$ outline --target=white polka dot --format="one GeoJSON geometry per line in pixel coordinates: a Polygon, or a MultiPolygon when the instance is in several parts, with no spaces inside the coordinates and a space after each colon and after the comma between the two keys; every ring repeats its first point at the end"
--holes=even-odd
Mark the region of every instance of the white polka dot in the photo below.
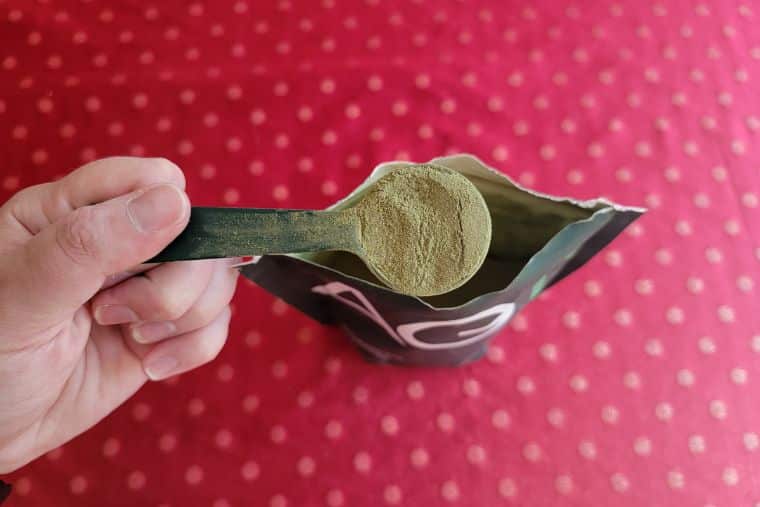
{"type": "Polygon", "coordinates": [[[710,200],[709,196],[703,193],[698,193],[694,195],[693,201],[696,207],[704,209],[710,207],[710,200]]]}
{"type": "Polygon", "coordinates": [[[343,424],[336,420],[330,420],[325,427],[325,434],[328,439],[334,440],[340,437],[343,433],[343,424]]]}
{"type": "Polygon", "coordinates": [[[159,440],[158,445],[160,450],[166,453],[173,451],[177,445],[177,440],[176,436],[170,433],[168,433],[161,436],[159,440]]]}
{"type": "MultiPolygon", "coordinates": [[[[229,364],[225,363],[225,364],[220,365],[217,371],[217,378],[223,382],[227,382],[231,380],[234,375],[234,368],[229,364]]],[[[225,200],[227,203],[228,201],[226,198],[225,200]]]]}
{"type": "Polygon", "coordinates": [[[589,441],[581,441],[578,446],[578,453],[584,458],[588,460],[592,460],[596,458],[597,454],[597,450],[596,446],[593,442],[589,441]]]}
{"type": "Polygon", "coordinates": [[[706,448],[706,443],[704,437],[701,435],[691,435],[688,440],[688,446],[690,451],[694,454],[700,454],[705,452],[706,448]]]}
{"type": "Polygon", "coordinates": [[[418,132],[418,136],[422,139],[430,139],[433,137],[434,133],[433,127],[427,124],[424,124],[419,127],[418,132]]]}
{"type": "Polygon", "coordinates": [[[724,323],[731,323],[735,321],[735,312],[733,308],[727,305],[722,305],[718,307],[717,312],[719,320],[724,323]]]}
{"type": "Polygon", "coordinates": [[[460,496],[459,486],[454,480],[449,480],[444,482],[441,488],[441,495],[443,499],[450,502],[454,502],[458,500],[460,496]]]}
{"type": "Polygon", "coordinates": [[[464,394],[469,397],[478,397],[481,392],[481,388],[480,384],[478,380],[472,378],[468,378],[463,381],[462,385],[462,389],[464,394]]]}
{"type": "Polygon", "coordinates": [[[611,347],[609,343],[604,341],[597,341],[592,347],[592,351],[594,356],[598,359],[608,359],[611,355],[611,347]]]}
{"type": "Polygon", "coordinates": [[[127,478],[127,484],[128,488],[135,491],[138,490],[143,489],[146,483],[146,475],[142,472],[140,470],[131,472],[127,478]]]}
{"type": "Polygon", "coordinates": [[[709,412],[715,419],[722,420],[727,417],[727,408],[725,402],[721,400],[712,400],[709,405],[709,412]]]}
{"type": "Polygon", "coordinates": [[[623,376],[623,382],[624,386],[630,389],[635,390],[640,389],[641,385],[641,378],[638,372],[632,371],[627,371],[623,376]]]}
{"type": "Polygon", "coordinates": [[[511,424],[511,418],[509,414],[506,410],[502,409],[498,409],[492,413],[491,420],[493,426],[498,429],[504,429],[508,428],[511,424]]]}
{"type": "Polygon", "coordinates": [[[22,140],[26,138],[28,134],[29,129],[25,126],[21,125],[16,125],[12,130],[11,134],[12,138],[18,140],[22,140]]]}
{"type": "Polygon", "coordinates": [[[540,147],[539,153],[540,157],[544,160],[553,160],[556,156],[556,148],[552,145],[544,145],[540,147]]]}
{"type": "Polygon", "coordinates": [[[533,442],[528,442],[523,448],[522,454],[525,459],[530,462],[536,462],[541,459],[542,453],[541,447],[537,443],[533,442]]]}
{"type": "Polygon", "coordinates": [[[563,324],[570,329],[577,329],[581,324],[581,318],[579,313],[574,311],[567,311],[562,317],[563,324]]]}
{"type": "Polygon", "coordinates": [[[555,480],[555,488],[557,492],[563,495],[567,495],[571,493],[574,488],[574,484],[572,478],[567,475],[559,475],[555,480]]]}
{"type": "Polygon", "coordinates": [[[552,408],[547,412],[546,417],[548,423],[552,426],[556,428],[560,428],[564,426],[566,417],[564,411],[558,408],[552,408]]]}
{"type": "Polygon", "coordinates": [[[624,475],[620,473],[614,473],[610,478],[610,483],[613,490],[617,492],[622,493],[626,491],[630,488],[630,482],[628,478],[624,475]]]}
{"type": "Polygon", "coordinates": [[[274,425],[270,430],[270,440],[276,444],[280,444],[284,442],[287,438],[287,430],[281,425],[274,425]]]}
{"type": "Polygon", "coordinates": [[[503,110],[504,106],[504,102],[502,98],[498,97],[489,97],[487,104],[487,108],[492,112],[498,112],[503,110]]]}
{"type": "Polygon", "coordinates": [[[512,478],[506,477],[499,480],[498,487],[498,491],[501,497],[508,499],[511,499],[517,496],[518,490],[517,486],[515,482],[512,478]]]}
{"type": "Polygon", "coordinates": [[[414,400],[418,400],[423,398],[425,394],[425,390],[423,384],[419,381],[413,381],[408,384],[406,389],[407,395],[410,399],[414,400]]]}
{"type": "Polygon", "coordinates": [[[533,104],[534,108],[538,110],[545,110],[549,108],[550,102],[548,98],[544,95],[539,95],[534,99],[533,104]]]}
{"type": "Polygon", "coordinates": [[[501,162],[506,161],[509,155],[509,151],[507,147],[502,145],[499,145],[492,150],[492,157],[497,161],[501,162]]]}
{"type": "Polygon", "coordinates": [[[258,478],[260,474],[260,467],[256,462],[252,461],[246,461],[241,468],[241,475],[244,480],[249,482],[254,480],[258,478]]]}
{"type": "Polygon", "coordinates": [[[664,352],[664,348],[661,341],[655,338],[650,339],[652,340],[647,340],[646,345],[645,343],[644,349],[649,356],[658,357],[662,356],[664,352]]]}
{"type": "Polygon", "coordinates": [[[546,361],[552,363],[557,361],[558,357],[558,353],[557,346],[551,343],[547,343],[542,345],[539,349],[539,353],[542,358],[546,361]]]}
{"type": "Polygon", "coordinates": [[[282,379],[286,377],[288,373],[288,364],[281,360],[278,360],[273,363],[271,368],[272,376],[277,379],[282,379]]]}
{"type": "Polygon", "coordinates": [[[189,416],[198,416],[202,414],[205,410],[205,404],[203,400],[199,398],[192,398],[188,403],[187,409],[189,416]]]}
{"type": "Polygon", "coordinates": [[[722,477],[723,483],[728,486],[734,486],[738,484],[740,479],[739,474],[736,468],[732,467],[727,467],[723,470],[722,477]]]}
{"type": "Polygon", "coordinates": [[[760,448],[760,437],[757,433],[753,432],[748,432],[743,434],[743,440],[744,446],[747,451],[754,452],[760,448]]]}
{"type": "Polygon", "coordinates": [[[602,284],[595,280],[588,280],[584,285],[584,291],[588,296],[593,297],[599,297],[602,293],[602,284]]]}
{"type": "Polygon", "coordinates": [[[414,468],[423,468],[427,466],[429,462],[429,455],[427,451],[423,448],[415,448],[410,454],[410,462],[414,468]]]}
{"type": "Polygon", "coordinates": [[[41,165],[45,163],[48,159],[48,155],[46,151],[41,149],[37,149],[32,152],[31,161],[32,159],[33,164],[37,165],[41,165]]]}
{"type": "Polygon", "coordinates": [[[270,498],[269,507],[287,507],[288,503],[287,498],[281,494],[277,494],[270,498]]]}
{"type": "Polygon", "coordinates": [[[80,475],[77,475],[70,480],[69,484],[69,488],[72,494],[77,495],[81,495],[87,490],[88,486],[88,482],[86,478],[80,475]]]}
{"type": "Polygon", "coordinates": [[[102,448],[102,452],[105,457],[112,457],[118,454],[121,448],[121,444],[119,440],[114,437],[109,437],[104,443],[102,448]]]}
{"type": "Polygon", "coordinates": [[[567,172],[567,181],[571,184],[575,185],[580,184],[584,181],[584,176],[583,172],[577,169],[573,169],[567,172]]]}
{"type": "Polygon", "coordinates": [[[202,481],[204,476],[204,472],[202,468],[198,465],[192,465],[186,469],[185,474],[185,481],[190,485],[197,485],[202,481]]]}
{"type": "Polygon", "coordinates": [[[751,349],[755,352],[760,353],[760,335],[756,335],[751,338],[750,345],[751,349]]]}
{"type": "Polygon", "coordinates": [[[665,422],[670,420],[673,418],[674,412],[673,406],[667,402],[660,402],[655,407],[655,416],[661,421],[665,422]]]}
{"type": "Polygon", "coordinates": [[[667,309],[666,312],[666,320],[671,324],[680,324],[684,322],[684,312],[682,308],[673,306],[667,309]]]}
{"type": "Polygon", "coordinates": [[[682,473],[676,470],[673,470],[667,473],[667,480],[668,484],[671,489],[682,489],[685,484],[685,479],[682,473]]]}
{"type": "Polygon", "coordinates": [[[730,372],[730,378],[732,382],[738,385],[743,385],[747,383],[748,379],[748,374],[747,370],[743,368],[735,367],[730,372]]]}
{"type": "Polygon", "coordinates": [[[328,490],[325,500],[328,507],[341,507],[344,505],[345,497],[342,491],[337,489],[333,489],[329,491],[328,490]]]}
{"type": "Polygon", "coordinates": [[[681,369],[677,372],[676,377],[678,384],[684,387],[691,387],[695,382],[695,377],[692,371],[688,369],[681,369]]]}
{"type": "Polygon", "coordinates": [[[496,364],[500,364],[504,362],[505,357],[505,353],[503,348],[497,345],[490,344],[486,352],[486,356],[489,362],[496,364]]]}
{"type": "Polygon", "coordinates": [[[714,354],[717,349],[715,343],[711,337],[701,337],[698,342],[698,346],[701,352],[705,354],[714,354]]]}
{"type": "Polygon", "coordinates": [[[281,185],[276,185],[273,189],[273,194],[272,192],[273,198],[277,201],[283,201],[287,199],[289,195],[289,190],[287,186],[281,185]]]}
{"type": "Polygon", "coordinates": [[[720,264],[723,260],[723,253],[718,249],[713,247],[709,247],[705,252],[705,257],[710,264],[720,264]]]}
{"type": "Polygon", "coordinates": [[[402,492],[398,485],[393,484],[385,487],[383,492],[383,496],[386,504],[391,505],[397,505],[401,503],[402,499],[402,492]]]}
{"type": "Polygon", "coordinates": [[[455,422],[454,418],[450,413],[446,412],[442,412],[437,416],[436,421],[437,427],[442,431],[446,433],[450,433],[454,428],[455,422]]]}
{"type": "Polygon", "coordinates": [[[16,479],[14,483],[14,487],[13,492],[19,496],[23,497],[28,495],[31,491],[32,487],[31,480],[27,477],[21,477],[16,479]]]}
{"type": "MultiPolygon", "coordinates": [[[[526,121],[522,120],[517,120],[519,121],[514,122],[513,127],[514,134],[519,136],[523,136],[529,133],[530,129],[529,125],[526,121]]],[[[482,130],[483,129],[478,129],[478,136],[482,130]]]]}
{"type": "Polygon", "coordinates": [[[482,465],[486,460],[486,454],[485,450],[482,446],[476,445],[472,445],[468,447],[466,455],[468,462],[474,465],[482,465]]]}
{"type": "Polygon", "coordinates": [[[654,290],[654,282],[649,279],[640,279],[635,282],[634,287],[635,291],[639,294],[643,295],[647,295],[651,294],[654,290]]]}
{"type": "Polygon", "coordinates": [[[322,138],[322,143],[326,145],[330,146],[334,145],[337,141],[338,137],[336,132],[332,130],[328,130],[323,133],[322,138]]]}
{"type": "Polygon", "coordinates": [[[620,415],[618,408],[613,405],[605,405],[601,411],[601,417],[602,421],[608,424],[615,424],[619,421],[620,415]]]}
{"type": "Polygon", "coordinates": [[[634,451],[637,455],[642,456],[647,456],[651,454],[652,448],[651,440],[646,437],[641,436],[635,439],[633,446],[634,451]]]}
{"type": "Polygon", "coordinates": [[[364,404],[368,402],[369,396],[369,391],[364,387],[360,386],[355,388],[352,395],[353,399],[356,404],[364,404]]]}
{"type": "Polygon", "coordinates": [[[372,91],[380,91],[383,87],[383,81],[381,77],[377,75],[373,75],[368,78],[367,84],[368,88],[372,91]]]}
{"type": "Polygon", "coordinates": [[[535,390],[535,383],[533,379],[526,376],[522,376],[517,379],[516,388],[521,394],[526,395],[533,393],[535,390]]]}
{"type": "Polygon", "coordinates": [[[741,140],[735,139],[731,141],[731,151],[736,155],[741,155],[745,154],[747,149],[745,143],[741,140]]]}
{"type": "Polygon", "coordinates": [[[569,384],[571,389],[576,392],[585,392],[588,388],[589,383],[585,376],[581,375],[573,375],[570,379],[569,384]]]}
{"type": "Polygon", "coordinates": [[[704,282],[701,278],[695,277],[689,277],[687,280],[687,289],[691,292],[697,294],[701,293],[704,289],[704,282]]]}
{"type": "Polygon", "coordinates": [[[47,114],[51,112],[54,108],[54,104],[52,100],[48,97],[43,97],[38,100],[37,105],[38,110],[42,113],[47,114]]]}
{"type": "Polygon", "coordinates": [[[220,429],[215,436],[215,442],[218,447],[222,449],[227,449],[232,445],[233,439],[233,435],[229,430],[225,429],[220,429]]]}
{"type": "Polygon", "coordinates": [[[377,141],[375,142],[381,141],[383,140],[385,136],[385,132],[382,128],[376,127],[371,130],[369,136],[372,141],[377,141]]]}
{"type": "Polygon", "coordinates": [[[365,473],[370,471],[372,465],[372,461],[371,457],[367,452],[361,451],[355,455],[353,460],[354,466],[357,471],[365,473]]]}
{"type": "Polygon", "coordinates": [[[299,474],[303,477],[308,477],[314,474],[316,466],[315,462],[312,458],[308,456],[304,456],[299,459],[296,467],[299,474]]]}

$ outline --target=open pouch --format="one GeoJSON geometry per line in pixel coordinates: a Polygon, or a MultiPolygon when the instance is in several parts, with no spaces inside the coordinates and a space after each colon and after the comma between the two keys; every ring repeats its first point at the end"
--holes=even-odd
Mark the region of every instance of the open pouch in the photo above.
{"type": "MultiPolygon", "coordinates": [[[[443,295],[421,298],[401,294],[384,287],[370,272],[359,258],[346,252],[325,252],[302,254],[261,256],[241,268],[242,274],[265,289],[321,323],[339,325],[367,358],[374,361],[411,365],[458,365],[475,360],[484,354],[488,339],[500,330],[524,306],[544,290],[579,268],[644,212],[641,208],[621,206],[602,199],[579,201],[536,193],[520,187],[505,176],[468,154],[433,159],[430,163],[450,168],[466,176],[484,196],[492,217],[492,240],[487,258],[477,273],[462,287],[443,295]]],[[[379,165],[366,180],[349,195],[328,209],[342,209],[354,205],[378,178],[411,162],[390,162],[379,165]]]]}

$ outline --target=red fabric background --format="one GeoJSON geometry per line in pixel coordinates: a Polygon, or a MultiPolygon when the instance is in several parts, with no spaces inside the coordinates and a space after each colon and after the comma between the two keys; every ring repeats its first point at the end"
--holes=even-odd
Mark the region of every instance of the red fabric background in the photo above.
{"type": "Polygon", "coordinates": [[[167,156],[185,169],[194,204],[321,208],[350,191],[378,162],[400,158],[421,161],[450,152],[470,151],[531,188],[584,198],[605,195],[621,203],[647,205],[652,211],[587,266],[531,304],[492,343],[487,359],[459,369],[408,369],[365,364],[338,331],[319,326],[249,283],[239,285],[229,343],[215,363],[170,381],[150,385],[91,431],[13,474],[12,506],[131,506],[474,505],[574,506],[585,505],[731,507],[760,505],[760,408],[760,322],[758,318],[758,220],[760,8],[755,1],[475,1],[310,0],[185,2],[0,0],[0,201],[22,187],[51,179],[93,158],[116,154],[167,156]]]}

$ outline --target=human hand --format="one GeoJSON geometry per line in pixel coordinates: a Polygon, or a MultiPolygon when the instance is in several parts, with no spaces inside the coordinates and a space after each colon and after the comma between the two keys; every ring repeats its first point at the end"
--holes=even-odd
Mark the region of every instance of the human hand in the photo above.
{"type": "Polygon", "coordinates": [[[233,260],[193,261],[139,266],[157,253],[182,231],[189,219],[190,207],[181,170],[167,160],[118,157],[91,162],[57,181],[23,189],[0,208],[0,424],[0,473],[10,472],[88,429],[122,403],[149,379],[159,380],[194,368],[215,358],[226,340],[230,315],[229,303],[234,293],[238,271],[230,267],[233,260]]]}

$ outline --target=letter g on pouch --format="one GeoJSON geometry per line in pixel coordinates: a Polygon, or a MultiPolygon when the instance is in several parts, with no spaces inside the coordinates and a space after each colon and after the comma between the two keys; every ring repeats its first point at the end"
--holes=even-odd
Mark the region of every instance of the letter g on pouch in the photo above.
{"type": "MultiPolygon", "coordinates": [[[[344,252],[264,256],[241,268],[243,275],[321,323],[339,325],[369,360],[410,365],[458,365],[478,359],[485,353],[488,339],[501,330],[519,310],[544,290],[582,266],[645,211],[641,208],[623,206],[601,199],[583,201],[537,193],[521,188],[508,178],[468,154],[433,159],[431,163],[458,171],[475,184],[487,203],[493,223],[491,247],[486,261],[476,275],[463,286],[447,294],[424,298],[402,295],[382,286],[358,259],[344,252]]],[[[391,162],[379,165],[366,180],[349,195],[328,209],[341,209],[352,206],[373,182],[388,172],[410,163],[391,162]]]]}

